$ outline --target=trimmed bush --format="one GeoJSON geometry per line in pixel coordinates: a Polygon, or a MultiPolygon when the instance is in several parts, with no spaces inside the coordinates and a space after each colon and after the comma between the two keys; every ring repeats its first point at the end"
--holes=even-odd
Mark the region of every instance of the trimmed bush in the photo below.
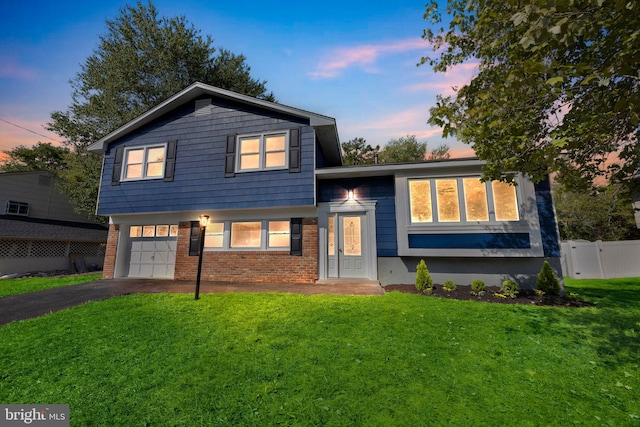
{"type": "Polygon", "coordinates": [[[482,280],[478,279],[474,279],[471,284],[471,294],[475,296],[480,296],[484,295],[485,289],[485,284],[482,280]]]}
{"type": "Polygon", "coordinates": [[[505,280],[502,284],[502,289],[501,287],[500,293],[506,296],[508,296],[512,298],[516,298],[516,297],[519,292],[519,286],[516,281],[510,280],[505,280]]]}
{"type": "Polygon", "coordinates": [[[443,289],[448,292],[454,291],[457,287],[457,285],[451,280],[446,280],[443,285],[443,289]]]}
{"type": "Polygon", "coordinates": [[[560,295],[560,284],[558,279],[555,273],[548,262],[544,261],[540,272],[537,277],[536,286],[537,289],[547,294],[552,295],[560,295]]]}
{"type": "Polygon", "coordinates": [[[427,293],[430,293],[433,288],[433,282],[428,269],[424,260],[421,260],[417,267],[416,281],[415,285],[417,290],[427,293]]]}

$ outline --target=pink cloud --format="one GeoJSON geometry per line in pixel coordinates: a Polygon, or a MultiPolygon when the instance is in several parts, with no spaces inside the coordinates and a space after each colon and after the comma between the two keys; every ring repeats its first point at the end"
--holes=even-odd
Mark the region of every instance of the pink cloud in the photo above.
{"type": "Polygon", "coordinates": [[[31,81],[36,79],[38,74],[36,70],[20,64],[18,62],[15,58],[8,58],[4,57],[0,59],[0,78],[6,78],[20,80],[31,81]]]}
{"type": "Polygon", "coordinates": [[[0,121],[0,151],[10,150],[18,146],[23,145],[29,147],[34,145],[38,142],[49,142],[58,145],[60,144],[54,140],[59,140],[60,138],[52,134],[44,129],[45,120],[40,121],[36,120],[28,120],[12,117],[2,117],[5,121],[0,121]],[[45,135],[50,134],[51,138],[36,134],[31,132],[26,129],[45,135]]]}
{"type": "Polygon", "coordinates": [[[338,76],[342,70],[355,66],[363,69],[368,72],[376,72],[375,63],[381,55],[418,50],[423,50],[428,46],[426,42],[419,38],[414,39],[409,39],[383,44],[362,45],[349,47],[339,47],[332,49],[318,65],[315,71],[309,73],[311,77],[320,79],[323,78],[333,78],[338,76]]]}
{"type": "Polygon", "coordinates": [[[409,92],[436,92],[444,96],[455,95],[456,90],[469,83],[477,71],[479,62],[467,62],[449,68],[446,73],[434,73],[425,78],[425,82],[407,86],[403,90],[409,92]]]}

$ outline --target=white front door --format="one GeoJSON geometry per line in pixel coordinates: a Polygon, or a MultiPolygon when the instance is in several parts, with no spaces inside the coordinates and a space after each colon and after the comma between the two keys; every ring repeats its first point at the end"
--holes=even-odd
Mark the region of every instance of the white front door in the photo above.
{"type": "Polygon", "coordinates": [[[331,215],[328,219],[328,272],[329,277],[349,278],[368,278],[367,259],[367,236],[365,232],[366,228],[366,215],[358,213],[350,214],[345,214],[331,215]]]}

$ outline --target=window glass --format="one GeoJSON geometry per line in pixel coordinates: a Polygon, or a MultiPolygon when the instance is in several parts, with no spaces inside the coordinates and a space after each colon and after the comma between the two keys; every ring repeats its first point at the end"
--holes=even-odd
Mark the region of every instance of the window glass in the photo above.
{"type": "Polygon", "coordinates": [[[265,137],[265,144],[267,152],[274,151],[285,151],[285,135],[270,135],[265,137]]]}
{"type": "Polygon", "coordinates": [[[519,220],[518,206],[517,204],[516,189],[515,187],[506,183],[498,181],[493,181],[492,185],[494,204],[497,221],[515,221],[519,220]]]}
{"type": "Polygon", "coordinates": [[[478,178],[463,178],[464,197],[465,199],[466,217],[467,221],[488,221],[489,218],[486,189],[485,183],[481,182],[478,178]]]}
{"type": "Polygon", "coordinates": [[[142,226],[131,226],[130,229],[130,237],[141,237],[142,235],[142,226]]]}
{"type": "Polygon", "coordinates": [[[438,211],[438,218],[439,222],[460,222],[460,213],[458,199],[457,179],[443,179],[441,180],[436,180],[437,207],[438,211]]]}
{"type": "Polygon", "coordinates": [[[148,150],[147,160],[146,177],[158,177],[163,175],[164,155],[165,150],[164,147],[156,147],[148,150]]]}
{"type": "Polygon", "coordinates": [[[281,167],[286,165],[286,159],[285,152],[275,152],[271,153],[266,153],[265,162],[265,167],[270,168],[277,167],[281,167]]]}
{"type": "Polygon", "coordinates": [[[270,221],[268,227],[268,246],[271,248],[288,248],[290,245],[290,225],[289,221],[270,221]]]}
{"type": "Polygon", "coordinates": [[[153,225],[149,226],[143,226],[143,237],[154,237],[155,235],[155,226],[153,225]]]}
{"type": "Polygon", "coordinates": [[[261,245],[261,222],[235,222],[231,224],[231,248],[259,248],[261,245]]]}
{"type": "Polygon", "coordinates": [[[170,226],[170,230],[169,235],[172,237],[178,236],[178,233],[179,227],[176,223],[176,225],[172,225],[170,226]]]}
{"type": "Polygon", "coordinates": [[[409,189],[411,213],[411,223],[433,222],[431,200],[431,186],[429,180],[409,180],[409,189]]]}
{"type": "Polygon", "coordinates": [[[335,255],[335,217],[331,215],[328,219],[328,255],[332,256],[335,255]]]}
{"type": "Polygon", "coordinates": [[[243,138],[240,140],[241,144],[240,153],[242,154],[255,153],[259,153],[260,139],[258,138],[243,138]]]}
{"type": "Polygon", "coordinates": [[[169,226],[167,225],[157,225],[156,230],[156,236],[159,237],[167,237],[169,234],[169,226]]]}
{"type": "Polygon", "coordinates": [[[214,248],[222,248],[224,243],[224,223],[220,222],[214,222],[207,225],[205,233],[205,241],[204,243],[205,247],[214,248]]]}
{"type": "Polygon", "coordinates": [[[133,178],[142,178],[142,164],[127,164],[125,177],[128,179],[133,178]]]}
{"type": "Polygon", "coordinates": [[[361,256],[361,219],[359,216],[351,217],[344,216],[343,219],[343,228],[344,250],[344,255],[351,256],[361,256]]]}

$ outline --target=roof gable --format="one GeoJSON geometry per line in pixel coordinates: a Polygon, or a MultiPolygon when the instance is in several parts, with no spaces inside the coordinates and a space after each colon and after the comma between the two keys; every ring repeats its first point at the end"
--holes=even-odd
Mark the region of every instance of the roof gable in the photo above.
{"type": "Polygon", "coordinates": [[[88,147],[89,151],[104,154],[109,144],[146,125],[167,113],[179,107],[200,97],[208,95],[215,97],[269,110],[283,114],[308,120],[310,125],[315,129],[318,142],[321,146],[325,156],[335,164],[341,164],[341,149],[335,119],[330,117],[313,113],[281,104],[259,99],[197,82],[190,86],[133,120],[112,132],[88,147]]]}

